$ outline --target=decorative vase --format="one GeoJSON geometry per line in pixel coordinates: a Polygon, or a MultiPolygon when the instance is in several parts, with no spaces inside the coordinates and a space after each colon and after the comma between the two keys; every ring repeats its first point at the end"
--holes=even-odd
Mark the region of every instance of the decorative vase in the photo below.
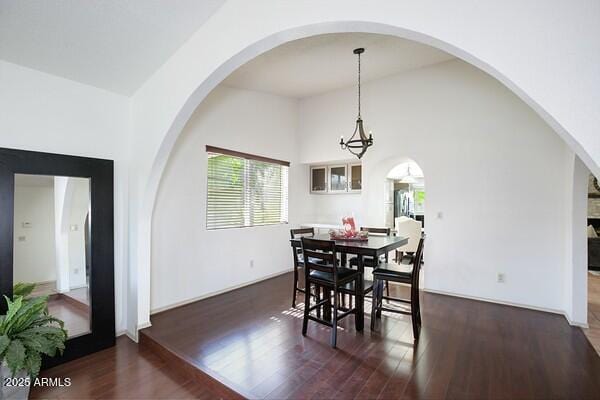
{"type": "Polygon", "coordinates": [[[24,400],[28,399],[30,388],[30,383],[31,381],[25,370],[19,372],[13,377],[9,368],[3,362],[0,368],[0,377],[1,381],[0,400],[24,400]]]}

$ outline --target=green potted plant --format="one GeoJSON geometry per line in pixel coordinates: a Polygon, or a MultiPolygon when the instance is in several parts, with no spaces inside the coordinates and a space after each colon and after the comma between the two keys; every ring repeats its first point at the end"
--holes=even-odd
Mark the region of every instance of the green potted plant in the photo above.
{"type": "Polygon", "coordinates": [[[48,296],[29,297],[35,287],[35,284],[16,284],[13,289],[13,299],[4,296],[8,306],[6,314],[0,316],[0,377],[2,381],[0,399],[24,399],[28,397],[31,382],[39,373],[42,361],[42,355],[55,356],[57,352],[62,355],[67,337],[63,321],[49,315],[47,306],[48,296]]]}

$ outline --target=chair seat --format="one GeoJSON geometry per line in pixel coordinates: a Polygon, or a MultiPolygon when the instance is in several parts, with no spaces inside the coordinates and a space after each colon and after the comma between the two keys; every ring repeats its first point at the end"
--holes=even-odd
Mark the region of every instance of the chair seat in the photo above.
{"type": "MultiPolygon", "coordinates": [[[[376,264],[375,260],[373,257],[365,256],[363,258],[363,262],[364,266],[368,267],[375,268],[376,264]]],[[[350,266],[358,266],[358,257],[353,257],[349,259],[349,262],[350,266]]]]}
{"type": "MultiPolygon", "coordinates": [[[[353,294],[355,291],[355,282],[351,281],[340,287],[340,291],[349,293],[353,294]]],[[[364,293],[366,293],[370,292],[373,288],[373,281],[365,279],[363,285],[364,289],[364,293]]]]}
{"type": "MultiPolygon", "coordinates": [[[[325,282],[329,282],[333,284],[333,272],[327,272],[315,270],[310,272],[310,278],[321,281],[325,282]]],[[[338,280],[344,280],[353,276],[358,275],[358,271],[353,269],[345,268],[338,268],[337,272],[338,276],[338,280]]]]}
{"type": "Polygon", "coordinates": [[[393,263],[392,261],[387,263],[380,263],[378,267],[374,269],[372,274],[375,279],[386,280],[390,280],[402,282],[411,283],[412,276],[413,270],[413,266],[411,265],[393,263]]]}

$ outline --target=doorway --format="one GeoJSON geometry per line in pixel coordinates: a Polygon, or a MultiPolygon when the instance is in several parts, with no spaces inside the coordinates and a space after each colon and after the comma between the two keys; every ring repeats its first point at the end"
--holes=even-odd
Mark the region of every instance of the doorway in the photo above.
{"type": "Polygon", "coordinates": [[[587,211],[588,271],[588,324],[589,328],[585,330],[586,335],[598,353],[600,354],[600,184],[598,178],[590,173],[588,181],[588,204],[587,211]]]}
{"type": "Polygon", "coordinates": [[[416,162],[412,161],[407,161],[397,165],[390,170],[387,175],[384,187],[385,194],[384,198],[385,216],[385,225],[395,230],[397,221],[403,217],[410,218],[420,221],[423,228],[425,225],[425,185],[423,172],[416,162]]]}

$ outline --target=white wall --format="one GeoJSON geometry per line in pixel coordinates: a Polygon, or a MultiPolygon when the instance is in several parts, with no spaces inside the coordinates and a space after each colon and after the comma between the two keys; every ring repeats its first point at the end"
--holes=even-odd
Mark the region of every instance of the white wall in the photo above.
{"type": "Polygon", "coordinates": [[[14,257],[13,278],[14,282],[38,283],[42,282],[57,281],[56,270],[54,240],[54,190],[52,186],[17,186],[15,187],[14,202],[14,257]],[[32,223],[30,228],[23,228],[22,222],[32,223]],[[18,237],[24,237],[25,241],[20,241],[18,237]]]}
{"type": "Polygon", "coordinates": [[[587,326],[588,288],[587,284],[588,272],[587,258],[588,254],[587,247],[588,243],[586,230],[587,222],[587,203],[589,171],[580,159],[572,153],[568,158],[565,170],[568,182],[565,188],[566,208],[565,234],[566,238],[565,265],[572,268],[565,268],[563,281],[565,288],[565,306],[570,323],[587,326]]]}
{"type": "MultiPolygon", "coordinates": [[[[425,284],[427,289],[567,312],[563,296],[567,207],[563,194],[567,181],[566,166],[572,153],[561,139],[527,106],[507,89],[484,73],[461,61],[452,61],[363,85],[362,115],[367,129],[373,131],[374,145],[363,158],[363,191],[361,195],[310,196],[315,219],[336,214],[336,201],[343,201],[347,208],[351,202],[361,216],[358,224],[373,225],[382,224],[384,216],[382,202],[385,177],[391,168],[408,158],[415,160],[423,170],[426,182],[427,197],[426,224],[427,230],[425,284]],[[506,284],[496,283],[498,272],[506,274],[506,284]],[[443,213],[443,219],[434,218],[438,211],[443,213]]],[[[299,137],[302,163],[319,162],[347,157],[337,144],[340,134],[351,135],[355,115],[355,87],[301,100],[299,137]]]]}
{"type": "Polygon", "coordinates": [[[135,282],[131,282],[130,291],[135,308],[137,324],[143,326],[149,323],[150,298],[151,219],[159,183],[173,145],[189,117],[209,92],[236,68],[265,51],[285,42],[317,34],[340,32],[365,32],[395,35],[438,47],[487,71],[516,93],[540,115],[571,147],[593,172],[600,174],[600,141],[597,132],[600,116],[597,112],[600,101],[600,76],[597,72],[600,65],[600,25],[597,20],[600,3],[581,0],[575,2],[498,2],[481,7],[476,0],[403,2],[346,0],[282,2],[277,0],[229,0],[136,92],[132,100],[133,139],[136,144],[132,162],[133,169],[129,211],[131,215],[131,275],[135,282]],[[248,24],[249,19],[261,22],[248,24]]]}
{"type": "MultiPolygon", "coordinates": [[[[127,272],[126,265],[128,253],[127,204],[129,171],[127,164],[130,127],[130,102],[128,98],[99,89],[5,62],[0,61],[0,146],[5,147],[111,159],[115,160],[115,257],[116,321],[117,331],[123,331],[126,327],[126,306],[124,296],[127,289],[127,272]]],[[[129,314],[134,319],[136,314],[129,314]]]]}
{"type": "Polygon", "coordinates": [[[55,248],[57,272],[57,291],[63,293],[70,290],[69,257],[69,234],[68,227],[69,211],[71,207],[74,186],[68,177],[60,176],[54,176],[54,209],[55,221],[54,225],[55,233],[55,248]]]}
{"type": "Polygon", "coordinates": [[[297,114],[296,101],[276,96],[220,86],[200,106],[189,121],[170,158],[160,186],[152,224],[152,258],[151,309],[155,311],[216,292],[292,269],[291,251],[288,243],[290,226],[304,218],[307,179],[306,168],[297,163],[296,120],[297,114]],[[206,231],[206,145],[210,145],[290,161],[289,182],[289,216],[290,224],[210,231],[206,231]],[[250,268],[250,260],[254,260],[254,267],[250,268]]]}
{"type": "Polygon", "coordinates": [[[80,288],[86,286],[86,254],[85,231],[85,220],[90,208],[90,191],[89,180],[83,179],[71,178],[74,182],[73,198],[69,215],[69,229],[68,233],[69,253],[69,285],[70,289],[80,288]]]}
{"type": "Polygon", "coordinates": [[[362,31],[397,35],[435,45],[477,65],[497,77],[535,109],[569,144],[596,175],[600,169],[600,141],[597,136],[599,95],[600,27],[596,18],[600,4],[582,0],[575,6],[570,2],[500,2],[485,8],[470,0],[449,3],[431,2],[378,2],[377,6],[360,1],[337,0],[324,3],[311,1],[281,3],[275,0],[248,1],[230,0],[151,77],[132,99],[133,116],[129,121],[127,99],[101,90],[0,62],[0,145],[4,146],[116,159],[116,192],[117,328],[124,327],[125,308],[129,314],[128,328],[132,331],[149,321],[151,235],[150,224],[158,183],[173,145],[190,115],[213,87],[235,68],[260,53],[286,41],[321,33],[351,31],[362,31]],[[131,170],[124,166],[125,151],[132,151],[131,170]],[[123,292],[128,292],[129,307],[124,307],[123,292]],[[123,269],[131,253],[129,271],[123,269]],[[133,134],[133,140],[126,139],[130,127],[133,134]],[[259,18],[260,24],[244,23],[259,18]]]}

